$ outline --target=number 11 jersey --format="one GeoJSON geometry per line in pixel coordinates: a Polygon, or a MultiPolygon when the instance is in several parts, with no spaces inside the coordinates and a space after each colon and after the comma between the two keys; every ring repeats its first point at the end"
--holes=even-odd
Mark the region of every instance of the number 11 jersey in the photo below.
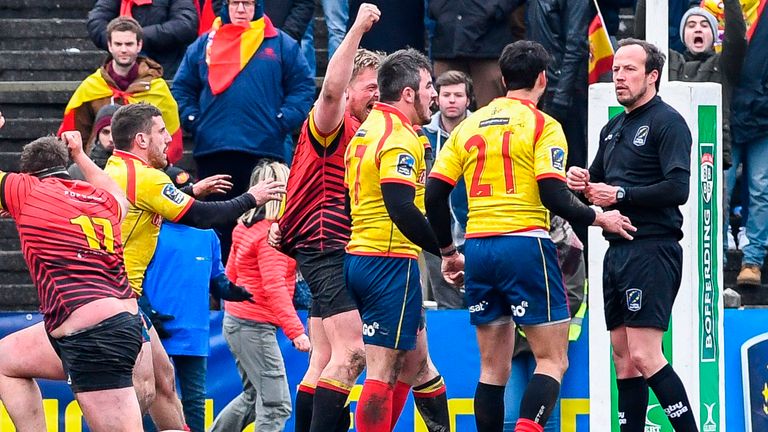
{"type": "Polygon", "coordinates": [[[429,177],[440,179],[453,185],[463,176],[467,185],[469,211],[466,238],[486,237],[537,230],[549,230],[549,212],[541,203],[537,180],[544,178],[555,178],[565,181],[565,168],[567,157],[567,143],[560,124],[554,119],[537,109],[532,101],[504,97],[496,99],[467,118],[454,131],[439,154],[429,177]]]}

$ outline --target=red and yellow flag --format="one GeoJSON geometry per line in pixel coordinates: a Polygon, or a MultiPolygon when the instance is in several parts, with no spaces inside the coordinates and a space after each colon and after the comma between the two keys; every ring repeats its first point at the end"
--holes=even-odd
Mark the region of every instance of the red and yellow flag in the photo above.
{"type": "Polygon", "coordinates": [[[601,75],[611,70],[613,59],[613,48],[601,15],[599,11],[589,26],[588,34],[589,46],[589,84],[597,83],[601,75]]]}
{"type": "Polygon", "coordinates": [[[259,48],[264,39],[277,36],[277,32],[268,17],[265,15],[251,22],[248,28],[233,24],[222,25],[220,17],[215,20],[210,35],[210,44],[206,53],[206,58],[209,68],[208,81],[213,95],[220,94],[228,88],[237,76],[245,67],[259,48]]]}
{"type": "Polygon", "coordinates": [[[121,0],[120,11],[120,16],[132,17],[132,10],[133,6],[137,6],[148,5],[152,4],[152,0],[121,0]]]}
{"type": "Polygon", "coordinates": [[[85,79],[77,89],[66,106],[63,120],[57,134],[67,131],[76,130],[75,119],[75,111],[82,105],[92,101],[109,97],[121,98],[129,103],[145,102],[155,106],[161,111],[167,129],[172,138],[172,142],[170,143],[166,152],[168,158],[171,163],[178,161],[181,157],[183,152],[182,133],[180,126],[177,103],[173,97],[167,84],[162,78],[152,79],[149,90],[133,93],[128,93],[112,87],[105,81],[101,74],[101,70],[98,70],[85,79]]]}
{"type": "Polygon", "coordinates": [[[211,28],[216,17],[216,15],[214,12],[212,4],[213,0],[199,0],[203,3],[200,5],[196,0],[195,2],[198,12],[199,19],[198,36],[208,32],[211,28]]]}

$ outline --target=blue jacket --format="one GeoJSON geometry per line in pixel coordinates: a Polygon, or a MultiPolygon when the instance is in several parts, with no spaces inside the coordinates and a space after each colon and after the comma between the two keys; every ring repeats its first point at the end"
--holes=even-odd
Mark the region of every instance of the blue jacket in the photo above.
{"type": "Polygon", "coordinates": [[[164,328],[171,333],[171,337],[162,341],[168,355],[208,356],[209,348],[209,293],[211,281],[225,272],[221,261],[220,244],[217,236],[212,229],[203,230],[166,221],[162,224],[155,253],[146,273],[146,277],[143,284],[144,292],[151,302],[153,308],[163,314],[171,315],[175,318],[164,323],[164,328]]]}
{"type": "Polygon", "coordinates": [[[174,79],[172,93],[178,104],[183,128],[194,135],[195,143],[194,156],[201,156],[223,151],[241,151],[261,157],[269,157],[285,161],[284,142],[289,133],[300,126],[306,118],[315,95],[315,84],[308,65],[297,42],[279,29],[276,37],[266,38],[246,66],[238,75],[228,89],[216,96],[212,95],[208,81],[208,66],[205,60],[205,51],[209,34],[202,35],[188,48],[174,79]]]}
{"type": "MultiPolygon", "coordinates": [[[[463,238],[468,219],[468,201],[466,187],[463,178],[460,178],[450,196],[451,209],[454,221],[453,227],[454,241],[459,245],[463,245],[463,238]]],[[[440,122],[440,111],[433,115],[429,124],[423,126],[422,129],[429,140],[435,160],[438,156],[440,151],[449,137],[449,133],[442,129],[440,122]]],[[[467,116],[471,115],[471,111],[467,110],[467,116]]]]}
{"type": "Polygon", "coordinates": [[[748,145],[758,140],[768,138],[768,41],[768,10],[764,10],[757,22],[753,24],[757,26],[748,47],[738,82],[733,91],[731,106],[731,132],[732,142],[737,145],[748,145]]]}

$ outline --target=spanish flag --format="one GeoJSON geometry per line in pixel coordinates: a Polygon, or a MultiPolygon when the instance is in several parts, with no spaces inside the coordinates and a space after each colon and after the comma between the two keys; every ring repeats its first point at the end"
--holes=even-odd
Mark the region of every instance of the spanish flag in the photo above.
{"type": "Polygon", "coordinates": [[[606,29],[601,15],[599,11],[591,23],[588,30],[589,50],[589,84],[597,83],[601,75],[611,70],[613,59],[613,48],[606,29]]]}
{"type": "Polygon", "coordinates": [[[129,103],[145,102],[155,106],[161,111],[167,130],[173,139],[166,151],[169,162],[174,163],[181,158],[183,150],[182,133],[179,120],[177,103],[171,94],[167,83],[161,78],[157,78],[151,81],[149,90],[133,93],[128,93],[109,86],[102,76],[100,68],[85,79],[77,89],[66,106],[63,120],[57,134],[67,131],[76,130],[75,123],[75,113],[77,109],[88,102],[109,97],[123,100],[129,103]]]}
{"type": "Polygon", "coordinates": [[[238,75],[245,67],[259,48],[265,38],[272,38],[278,35],[277,31],[267,16],[263,14],[260,18],[253,20],[248,28],[233,24],[222,24],[221,18],[217,18],[214,22],[209,37],[209,47],[206,53],[206,58],[209,68],[208,81],[213,95],[218,95],[227,89],[238,75]]]}
{"type": "Polygon", "coordinates": [[[213,10],[212,0],[200,0],[200,4],[195,0],[195,4],[198,10],[199,21],[198,36],[207,33],[211,28],[216,16],[213,10]]]}

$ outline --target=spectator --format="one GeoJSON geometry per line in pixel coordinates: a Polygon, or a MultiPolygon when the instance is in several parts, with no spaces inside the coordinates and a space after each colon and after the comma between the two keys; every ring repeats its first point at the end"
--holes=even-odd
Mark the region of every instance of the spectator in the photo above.
{"type": "Polygon", "coordinates": [[[768,13],[764,10],[750,29],[748,36],[748,45],[743,65],[728,65],[736,68],[739,80],[733,91],[731,110],[731,135],[734,154],[740,153],[739,157],[745,165],[746,183],[749,190],[749,216],[746,227],[747,245],[743,250],[742,268],[737,278],[737,285],[759,285],[761,281],[761,267],[765,258],[768,240],[768,163],[768,96],[765,85],[768,80],[768,46],[765,42],[768,38],[768,13]]]}
{"type": "Polygon", "coordinates": [[[567,165],[585,166],[587,162],[587,92],[588,86],[587,75],[589,56],[589,45],[587,37],[590,20],[593,16],[589,3],[581,0],[535,0],[528,4],[528,38],[542,44],[552,57],[547,69],[547,90],[539,104],[542,110],[557,120],[562,126],[568,142],[568,158],[567,165]]]}
{"type": "MultiPolygon", "coordinates": [[[[327,30],[328,41],[327,50],[327,58],[330,60],[346,34],[349,15],[349,6],[347,0],[320,0],[322,6],[324,19],[327,30]]],[[[317,74],[316,53],[314,41],[314,20],[310,20],[308,27],[301,41],[302,51],[310,67],[311,75],[316,76],[317,74]]]]}
{"type": "MultiPolygon", "coordinates": [[[[241,217],[234,232],[231,259],[227,265],[227,275],[231,281],[246,288],[254,296],[253,303],[225,303],[225,315],[223,323],[223,334],[233,354],[244,385],[244,391],[229,403],[213,422],[211,432],[240,431],[255,420],[255,430],[261,432],[282,431],[291,413],[291,398],[286,377],[285,365],[276,338],[276,330],[279,326],[298,350],[308,352],[311,344],[291,302],[295,284],[295,261],[266,244],[269,226],[279,217],[282,202],[275,201],[261,208],[249,211],[241,217]]],[[[261,161],[251,176],[251,185],[267,179],[287,182],[289,168],[280,162],[261,161]]]]}
{"type": "MultiPolygon", "coordinates": [[[[163,337],[160,331],[161,326],[165,333],[162,343],[175,366],[176,377],[180,387],[181,397],[185,419],[192,432],[205,432],[204,420],[206,389],[207,358],[209,351],[209,293],[217,299],[232,301],[245,301],[253,295],[230,282],[225,275],[221,260],[220,243],[214,231],[164,221],[161,227],[155,252],[146,274],[143,295],[149,298],[153,307],[162,312],[167,320],[158,326],[158,334],[163,337]],[[185,269],[176,272],[172,269],[185,269]]],[[[178,189],[192,187],[192,180],[188,172],[170,165],[165,171],[178,189]]]]}
{"type": "Polygon", "coordinates": [[[96,0],[95,5],[88,15],[87,28],[90,37],[96,47],[104,50],[108,49],[107,25],[110,21],[119,16],[126,16],[134,18],[142,26],[144,33],[143,53],[148,57],[158,62],[162,66],[165,78],[172,78],[175,73],[187,47],[197,37],[198,15],[193,0],[142,1],[138,0],[96,0]]]}
{"type": "MultiPolygon", "coordinates": [[[[175,78],[173,92],[179,103],[179,109],[185,129],[193,134],[195,142],[194,156],[200,178],[219,173],[231,175],[234,187],[220,199],[228,199],[244,192],[247,188],[251,171],[263,157],[284,161],[291,149],[285,148],[286,137],[303,122],[309,110],[315,91],[314,81],[297,42],[273,26],[269,18],[263,14],[263,0],[233,0],[223,5],[221,17],[216,20],[212,31],[201,36],[189,47],[175,78]],[[247,50],[240,50],[242,41],[261,41],[249,44],[247,50]],[[241,57],[231,59],[232,52],[241,57]]],[[[225,262],[231,240],[232,224],[219,227],[225,262]]]]}
{"type": "Polygon", "coordinates": [[[166,82],[162,77],[163,68],[153,60],[139,55],[143,45],[143,30],[135,19],[127,17],[118,17],[111,21],[106,30],[109,55],[101,67],[83,81],[75,91],[67,105],[59,133],[72,130],[79,130],[85,142],[92,142],[91,135],[96,115],[103,106],[113,104],[121,105],[143,101],[151,104],[160,109],[164,121],[172,140],[166,152],[170,162],[176,162],[182,156],[182,143],[177,104],[172,95],[166,82]]]}
{"type": "MultiPolygon", "coordinates": [[[[699,4],[699,0],[669,0],[668,5],[668,27],[669,49],[681,52],[685,52],[685,46],[681,38],[680,26],[683,16],[690,8],[699,4]]],[[[636,5],[635,16],[638,17],[640,16],[645,17],[646,11],[646,0],[636,0],[636,5]]],[[[635,22],[635,37],[641,39],[645,39],[645,23],[635,22]]]]}
{"type": "Polygon", "coordinates": [[[495,98],[504,95],[504,90],[501,83],[501,74],[497,61],[503,49],[507,44],[523,38],[514,34],[509,22],[514,10],[523,2],[519,0],[454,1],[448,0],[432,0],[429,4],[428,11],[429,17],[436,21],[434,37],[431,42],[431,49],[434,60],[434,74],[439,75],[448,70],[460,70],[470,75],[475,86],[478,107],[482,107],[495,98]]]}
{"type": "MultiPolygon", "coordinates": [[[[281,30],[296,41],[300,42],[312,20],[314,12],[315,4],[315,0],[262,0],[264,14],[268,17],[273,26],[281,30]]],[[[212,4],[214,10],[222,10],[222,7],[226,7],[226,1],[222,0],[212,0],[212,4]]],[[[211,0],[200,0],[203,1],[211,1],[211,0]]]]}
{"type": "MultiPolygon", "coordinates": [[[[474,97],[472,80],[462,71],[450,70],[441,74],[435,82],[435,87],[438,94],[437,103],[439,111],[432,115],[430,123],[421,128],[429,141],[431,149],[431,156],[427,162],[428,172],[431,170],[432,164],[452,132],[471,112],[469,108],[474,101],[474,97]]],[[[441,259],[430,254],[423,254],[427,269],[422,276],[429,280],[421,282],[426,286],[430,286],[435,300],[440,309],[456,309],[464,307],[463,297],[461,293],[445,281],[440,270],[441,259]]],[[[450,197],[453,220],[453,227],[454,239],[458,247],[463,247],[467,218],[467,206],[466,185],[460,179],[450,197]]]]}
{"type": "MultiPolygon", "coordinates": [[[[377,24],[363,36],[360,47],[365,49],[387,53],[391,53],[400,49],[413,48],[425,53],[425,38],[424,5],[422,1],[404,0],[377,0],[373,1],[355,0],[349,0],[349,16],[356,16],[362,3],[377,5],[381,13],[381,18],[377,24]]],[[[350,28],[353,22],[348,22],[350,28]]]]}
{"type": "MultiPolygon", "coordinates": [[[[587,309],[586,294],[586,275],[583,251],[583,245],[576,235],[569,223],[560,217],[551,215],[550,235],[557,248],[558,261],[563,274],[563,280],[568,296],[569,309],[572,316],[569,328],[569,342],[577,341],[581,333],[583,319],[587,309]]],[[[524,391],[533,375],[536,367],[536,362],[529,343],[522,330],[518,328],[515,337],[514,351],[511,372],[504,398],[505,408],[504,431],[512,432],[520,413],[520,405],[524,391]]],[[[545,427],[543,432],[555,432],[560,431],[560,399],[558,398],[551,415],[545,427]]]]}
{"type": "MultiPolygon", "coordinates": [[[[102,107],[97,113],[89,142],[85,147],[85,151],[90,152],[90,157],[99,168],[103,169],[106,165],[108,159],[112,154],[114,148],[114,144],[111,134],[111,124],[112,116],[119,106],[111,104],[102,107]]],[[[73,163],[68,169],[69,174],[72,179],[79,180],[86,180],[78,165],[73,163]]]]}

